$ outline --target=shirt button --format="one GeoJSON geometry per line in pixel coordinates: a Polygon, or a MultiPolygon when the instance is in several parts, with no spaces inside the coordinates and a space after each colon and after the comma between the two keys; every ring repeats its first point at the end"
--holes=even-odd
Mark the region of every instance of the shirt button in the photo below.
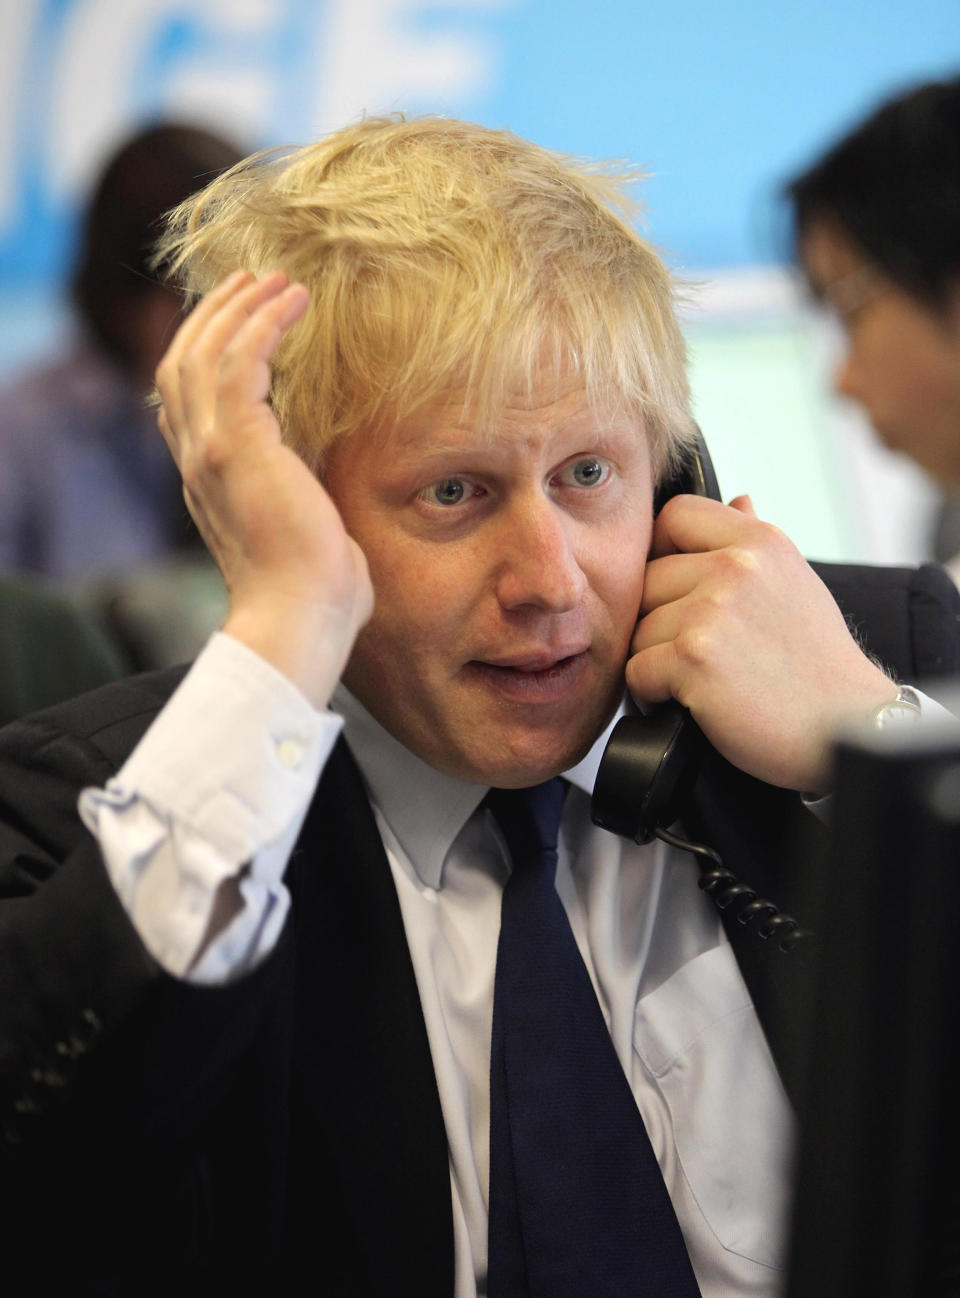
{"type": "Polygon", "coordinates": [[[287,769],[295,769],[301,764],[304,754],[304,745],[299,739],[289,737],[278,741],[275,745],[275,753],[280,766],[287,769]]]}

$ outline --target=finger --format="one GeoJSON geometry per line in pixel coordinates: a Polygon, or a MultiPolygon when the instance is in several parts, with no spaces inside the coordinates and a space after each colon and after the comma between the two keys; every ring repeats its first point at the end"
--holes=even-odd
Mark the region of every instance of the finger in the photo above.
{"type": "Polygon", "coordinates": [[[665,605],[678,601],[691,592],[711,574],[710,557],[702,554],[684,554],[676,553],[649,561],[644,574],[644,585],[639,612],[643,616],[665,605]]]}
{"type": "Polygon", "coordinates": [[[640,617],[635,628],[631,643],[631,653],[639,653],[655,645],[672,642],[676,637],[683,624],[684,607],[681,601],[674,601],[653,609],[640,617]]]}
{"type": "Polygon", "coordinates": [[[649,702],[657,702],[672,697],[694,711],[706,700],[716,696],[715,682],[743,667],[743,655],[729,652],[731,627],[711,616],[709,609],[704,616],[688,602],[680,601],[663,607],[642,618],[636,628],[626,671],[627,682],[634,697],[649,702]]]}
{"type": "Polygon", "coordinates": [[[655,520],[650,555],[651,559],[677,553],[705,552],[741,542],[746,534],[747,518],[742,510],[708,498],[688,495],[678,495],[667,501],[655,520]]]}
{"type": "Polygon", "coordinates": [[[212,416],[212,404],[219,353],[261,299],[279,293],[287,285],[286,277],[276,272],[257,281],[249,271],[237,271],[201,300],[177,331],[156,372],[157,387],[167,411],[171,431],[179,437],[185,430],[185,424],[192,419],[204,419],[212,416]]]}
{"type": "MultiPolygon", "coordinates": [[[[303,284],[295,283],[286,286],[280,294],[263,302],[252,312],[237,330],[224,348],[220,385],[224,389],[229,388],[232,379],[247,375],[256,364],[268,365],[285,331],[303,315],[309,299],[308,291],[303,284]]],[[[266,389],[257,392],[258,399],[266,395],[266,389]]]]}
{"type": "Polygon", "coordinates": [[[667,641],[646,648],[630,657],[626,667],[626,681],[629,692],[637,703],[656,704],[677,696],[672,691],[672,678],[676,672],[676,656],[671,642],[667,641]]]}
{"type": "Polygon", "coordinates": [[[259,306],[285,290],[289,283],[287,276],[281,271],[273,271],[257,278],[244,271],[245,279],[239,279],[231,292],[216,295],[217,301],[209,303],[205,297],[184,324],[183,351],[197,352],[203,355],[215,355],[222,351],[237,331],[259,306]]]}
{"type": "Polygon", "coordinates": [[[180,324],[155,371],[155,382],[163,404],[167,408],[171,431],[174,426],[179,426],[181,415],[179,396],[179,364],[181,356],[214,313],[234,294],[254,278],[249,271],[238,269],[202,298],[180,324]]]}
{"type": "Polygon", "coordinates": [[[205,321],[183,350],[174,352],[170,358],[175,370],[175,382],[179,389],[182,412],[188,423],[195,422],[197,427],[203,427],[213,414],[223,355],[247,322],[262,309],[275,302],[288,288],[286,275],[276,272],[241,286],[231,295],[225,298],[213,312],[205,316],[205,321]]]}
{"type": "Polygon", "coordinates": [[[742,494],[732,499],[729,503],[729,507],[749,516],[755,518],[757,517],[756,511],[753,505],[751,497],[747,494],[742,494]]]}
{"type": "Polygon", "coordinates": [[[254,280],[253,272],[240,268],[231,273],[209,292],[203,295],[179,326],[171,343],[171,349],[181,351],[188,347],[196,335],[205,327],[206,323],[229,299],[254,280]]]}
{"type": "MultiPolygon", "coordinates": [[[[304,286],[295,284],[290,286],[274,300],[263,304],[248,320],[225,349],[220,369],[216,399],[217,421],[233,427],[239,435],[255,425],[241,417],[267,398],[269,392],[271,377],[270,363],[285,331],[302,317],[308,302],[308,292],[304,286]]],[[[278,433],[274,420],[270,425],[278,433]]]]}

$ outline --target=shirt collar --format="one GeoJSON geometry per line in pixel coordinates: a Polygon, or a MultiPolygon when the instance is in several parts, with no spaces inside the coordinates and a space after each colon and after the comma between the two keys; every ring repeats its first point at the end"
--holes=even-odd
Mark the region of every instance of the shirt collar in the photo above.
{"type": "MultiPolygon", "coordinates": [[[[334,692],[331,707],[344,718],[344,735],[362,773],[373,802],[381,812],[422,882],[433,889],[440,888],[444,861],[456,837],[487,793],[487,786],[458,780],[428,765],[387,732],[341,683],[334,692]]],[[[563,775],[572,784],[590,794],[610,731],[627,708],[624,704],[582,760],[563,775]]]]}
{"type": "Polygon", "coordinates": [[[485,786],[458,780],[433,768],[404,746],[379,724],[341,683],[333,694],[332,707],[344,718],[344,735],[366,781],[372,800],[382,814],[423,883],[434,889],[439,888],[444,860],[454,840],[488,791],[485,786]]]}

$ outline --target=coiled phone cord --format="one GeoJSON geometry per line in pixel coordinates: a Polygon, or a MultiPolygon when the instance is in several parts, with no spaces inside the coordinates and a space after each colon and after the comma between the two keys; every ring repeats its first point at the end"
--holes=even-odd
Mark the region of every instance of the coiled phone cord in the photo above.
{"type": "Polygon", "coordinates": [[[750,927],[763,940],[775,939],[775,944],[780,950],[787,952],[812,939],[813,933],[801,927],[795,918],[780,911],[776,905],[767,899],[760,898],[755,890],[739,881],[724,865],[718,852],[704,845],[690,842],[662,827],[654,830],[655,836],[672,847],[695,854],[700,860],[701,874],[697,885],[711,897],[720,912],[734,906],[733,914],[739,923],[750,927]]]}

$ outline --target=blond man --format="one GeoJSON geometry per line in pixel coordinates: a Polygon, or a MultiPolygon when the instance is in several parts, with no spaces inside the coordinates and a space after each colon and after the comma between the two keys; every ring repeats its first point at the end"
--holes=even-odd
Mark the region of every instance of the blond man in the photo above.
{"type": "MultiPolygon", "coordinates": [[[[831,595],[782,534],[755,517],[750,505],[676,496],[653,520],[653,491],[691,439],[684,357],[667,270],[635,230],[627,176],[548,153],[506,133],[446,120],[370,119],[303,150],[251,159],[175,214],[160,254],[199,300],[159,366],[160,426],[183,475],[186,498],[231,591],[228,620],[172,696],[169,676],[102,693],[8,740],[3,789],[8,857],[31,862],[21,930],[58,956],[31,1013],[15,1024],[9,1079],[33,1075],[34,1125],[9,1123],[22,1185],[54,1182],[52,1214],[84,1229],[78,1174],[99,1151],[95,1211],[114,1222],[106,1251],[86,1268],[105,1292],[287,1292],[308,1282],[320,1293],[505,1294],[490,1270],[490,1037],[501,899],[512,856],[485,794],[567,777],[555,883],[632,1105],[642,1118],[689,1269],[682,1292],[776,1294],[782,1269],[792,1116],[735,954],[689,860],[663,843],[630,844],[590,824],[589,791],[606,734],[627,690],[641,706],[675,698],[689,708],[723,761],[782,790],[825,791],[829,741],[840,718],[888,705],[898,687],[854,642],[831,595]],[[43,1015],[57,1024],[77,1065],[58,1105],[43,1031],[43,1015]],[[44,773],[42,797],[16,801],[23,765],[44,773]],[[82,825],[68,812],[80,788],[82,825]]],[[[663,1292],[640,1262],[628,1289],[590,1283],[594,1293],[663,1292]]],[[[609,1242],[600,1236],[570,1264],[602,1274],[609,1242]]],[[[783,815],[805,816],[795,795],[754,787],[783,815]]],[[[20,985],[36,976],[23,939],[16,946],[20,985]]],[[[728,827],[753,812],[746,802],[722,808],[728,827]]]]}

